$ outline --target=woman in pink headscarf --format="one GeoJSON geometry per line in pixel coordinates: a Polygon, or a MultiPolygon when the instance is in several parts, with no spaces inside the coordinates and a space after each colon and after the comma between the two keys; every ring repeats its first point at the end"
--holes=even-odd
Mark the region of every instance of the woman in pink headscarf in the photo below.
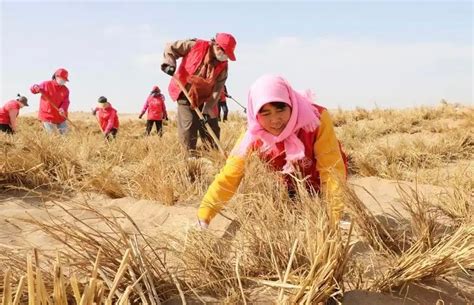
{"type": "Polygon", "coordinates": [[[306,185],[309,191],[314,194],[322,193],[331,204],[331,215],[334,222],[339,221],[343,210],[339,189],[340,182],[346,180],[347,174],[347,162],[339,142],[336,137],[332,121],[327,110],[323,107],[313,103],[309,92],[302,93],[295,91],[285,79],[279,76],[265,75],[255,81],[249,90],[247,114],[247,129],[244,135],[234,148],[224,167],[209,188],[201,203],[198,213],[198,217],[200,226],[206,228],[215,215],[220,211],[225,203],[234,195],[244,174],[245,160],[250,152],[257,151],[261,159],[269,163],[274,170],[281,172],[287,185],[290,196],[295,194],[294,180],[290,177],[292,173],[297,173],[306,178],[306,185]]]}

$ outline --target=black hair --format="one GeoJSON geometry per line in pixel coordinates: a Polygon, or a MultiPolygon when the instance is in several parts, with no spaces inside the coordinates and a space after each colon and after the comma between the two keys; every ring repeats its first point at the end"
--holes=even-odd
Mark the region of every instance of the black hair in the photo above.
{"type": "Polygon", "coordinates": [[[54,73],[52,77],[52,80],[55,80],[56,78],[56,74],[54,73]]]}
{"type": "MultiPolygon", "coordinates": [[[[289,107],[289,105],[284,102],[279,102],[276,101],[268,103],[279,110],[283,110],[285,107],[289,107]]],[[[259,113],[261,113],[263,109],[263,105],[258,112],[259,113]]]]}
{"type": "Polygon", "coordinates": [[[102,96],[98,98],[98,103],[107,103],[108,102],[106,97],[102,96]]]}

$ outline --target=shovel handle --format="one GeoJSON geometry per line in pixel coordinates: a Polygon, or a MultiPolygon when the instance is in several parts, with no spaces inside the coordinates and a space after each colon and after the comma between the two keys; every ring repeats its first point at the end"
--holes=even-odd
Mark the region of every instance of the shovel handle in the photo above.
{"type": "Polygon", "coordinates": [[[242,108],[243,108],[244,112],[246,112],[246,107],[245,107],[242,105],[236,100],[232,97],[228,97],[231,99],[236,103],[242,108]]]}
{"type": "Polygon", "coordinates": [[[42,92],[42,96],[47,100],[51,107],[52,107],[57,111],[58,111],[61,116],[67,120],[73,127],[77,129],[77,126],[66,116],[60,112],[59,112],[59,108],[53,103],[52,102],[49,96],[49,95],[44,92],[42,92]]]}
{"type": "MultiPolygon", "coordinates": [[[[225,158],[227,155],[222,146],[219,140],[212,129],[206,121],[205,126],[206,128],[208,133],[209,133],[216,144],[219,150],[225,158]]],[[[183,85],[179,79],[175,77],[172,78],[176,81],[176,82],[190,103],[192,104],[192,100],[188,92],[183,85]]],[[[194,108],[194,110],[197,114],[200,119],[204,121],[205,119],[202,113],[198,108],[194,108]]]]}

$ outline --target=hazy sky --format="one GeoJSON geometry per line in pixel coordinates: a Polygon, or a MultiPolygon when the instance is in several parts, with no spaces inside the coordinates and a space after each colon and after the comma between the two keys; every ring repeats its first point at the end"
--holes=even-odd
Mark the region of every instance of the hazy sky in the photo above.
{"type": "MultiPolygon", "coordinates": [[[[158,84],[166,94],[168,107],[174,110],[174,104],[169,98],[167,92],[169,77],[159,70],[164,44],[169,41],[194,37],[207,39],[219,32],[230,32],[237,38],[236,61],[229,64],[228,92],[245,105],[248,88],[255,79],[265,73],[277,73],[287,78],[296,89],[312,89],[316,94],[318,103],[331,108],[374,107],[401,107],[436,104],[442,99],[472,105],[473,99],[473,2],[439,1],[392,1],[270,2],[240,2],[220,1],[216,2],[102,1],[53,2],[39,1],[2,1],[0,10],[1,28],[1,104],[12,98],[19,92],[30,98],[29,111],[37,111],[39,98],[28,92],[30,86],[50,78],[57,67],[65,67],[70,71],[71,110],[87,110],[94,106],[98,96],[105,95],[120,112],[139,112],[152,86],[158,84]]],[[[233,102],[228,101],[231,110],[240,109],[233,102]]]]}

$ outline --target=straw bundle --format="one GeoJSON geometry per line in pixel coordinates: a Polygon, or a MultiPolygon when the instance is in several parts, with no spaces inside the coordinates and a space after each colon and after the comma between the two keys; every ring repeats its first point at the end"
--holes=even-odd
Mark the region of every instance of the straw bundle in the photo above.
{"type": "MultiPolygon", "coordinates": [[[[74,297],[82,304],[88,304],[99,295],[105,295],[103,304],[110,304],[113,300],[141,300],[140,303],[158,304],[176,290],[176,285],[165,265],[159,250],[153,248],[149,241],[126,214],[117,210],[119,216],[106,216],[96,209],[86,204],[57,204],[69,218],[59,219],[52,217],[50,222],[46,222],[35,219],[21,219],[25,222],[35,225],[50,236],[64,244],[67,250],[61,252],[61,257],[67,258],[68,272],[79,275],[79,281],[74,274],[70,280],[74,293],[74,297]],[[84,286],[84,291],[78,297],[76,286],[80,286],[85,276],[90,271],[92,275],[89,284],[84,286]],[[119,222],[130,221],[135,228],[135,232],[125,232],[119,222]],[[86,222],[75,215],[82,212],[90,213],[86,222]],[[123,257],[119,261],[116,257],[123,257]],[[123,294],[128,296],[124,299],[123,294]]],[[[53,267],[49,267],[52,271],[47,283],[56,282],[65,283],[63,276],[67,271],[59,257],[53,267]]],[[[29,295],[37,295],[40,290],[42,296],[48,295],[46,287],[30,291],[29,295]]],[[[61,285],[54,288],[54,295],[64,296],[64,290],[61,285]]],[[[37,262],[35,276],[37,280],[43,282],[40,272],[37,262]]],[[[3,253],[8,261],[16,255],[13,251],[3,253]]],[[[16,264],[17,274],[24,270],[24,265],[16,264]]],[[[27,265],[26,270],[33,268],[27,265]]]]}
{"type": "Polygon", "coordinates": [[[437,244],[430,248],[426,249],[425,241],[421,240],[415,244],[398,258],[392,261],[392,267],[378,280],[374,282],[371,288],[373,290],[387,290],[393,287],[398,287],[407,283],[454,273],[460,271],[465,271],[474,268],[474,226],[470,225],[463,225],[456,230],[452,236],[444,236],[437,244]]]}

